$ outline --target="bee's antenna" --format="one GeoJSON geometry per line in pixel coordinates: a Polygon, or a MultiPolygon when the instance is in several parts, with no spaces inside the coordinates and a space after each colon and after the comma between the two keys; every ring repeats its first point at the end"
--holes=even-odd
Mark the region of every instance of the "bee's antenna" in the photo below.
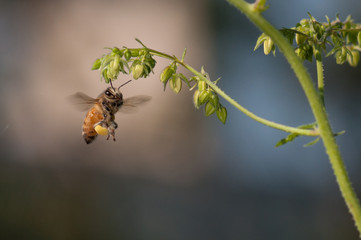
{"type": "Polygon", "coordinates": [[[130,82],[132,81],[130,80],[126,82],[118,87],[118,90],[123,86],[129,83],[130,82]]]}
{"type": "Polygon", "coordinates": [[[109,81],[109,82],[113,90],[114,89],[115,91],[115,89],[112,84],[112,80],[109,81]]]}

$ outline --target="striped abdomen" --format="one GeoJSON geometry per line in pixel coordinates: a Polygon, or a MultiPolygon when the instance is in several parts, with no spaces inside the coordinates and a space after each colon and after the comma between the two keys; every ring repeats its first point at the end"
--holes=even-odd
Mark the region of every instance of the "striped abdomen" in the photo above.
{"type": "Polygon", "coordinates": [[[101,107],[100,107],[98,103],[97,103],[87,112],[86,117],[83,124],[83,128],[82,135],[84,139],[87,144],[91,143],[96,137],[97,135],[97,133],[94,128],[94,125],[99,122],[103,120],[104,118],[103,112],[101,107]]]}

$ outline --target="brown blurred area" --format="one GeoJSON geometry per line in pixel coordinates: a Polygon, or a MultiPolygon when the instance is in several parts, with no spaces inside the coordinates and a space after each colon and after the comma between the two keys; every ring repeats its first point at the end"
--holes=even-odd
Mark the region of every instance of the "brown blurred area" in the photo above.
{"type": "MultiPolygon", "coordinates": [[[[134,39],[138,38],[150,48],[181,56],[184,48],[188,49],[187,61],[200,69],[202,64],[212,65],[207,39],[208,31],[206,25],[207,13],[201,9],[205,1],[69,1],[3,1],[0,8],[2,27],[1,48],[1,107],[3,112],[0,123],[1,158],[0,167],[1,198],[0,239],[101,239],[134,235],[137,223],[132,217],[139,204],[132,202],[140,200],[134,195],[139,184],[143,186],[146,181],[169,185],[193,184],[204,177],[214,168],[217,145],[212,132],[207,133],[202,123],[203,114],[194,110],[191,94],[186,89],[176,96],[169,88],[164,92],[158,76],[168,62],[158,57],[154,76],[134,81],[123,88],[124,97],[141,94],[152,96],[152,101],[134,114],[117,114],[116,119],[119,126],[116,132],[117,142],[111,142],[100,136],[92,145],[86,145],[81,136],[81,126],[86,113],[78,112],[65,98],[79,90],[95,97],[106,88],[106,84],[100,81],[100,73],[90,70],[93,61],[107,52],[103,47],[141,47],[134,39]],[[120,218],[108,213],[119,210],[120,218]]],[[[122,75],[115,85],[119,85],[131,77],[122,75]]]]}
{"type": "MultiPolygon", "coordinates": [[[[105,141],[105,137],[100,137],[88,147],[81,138],[81,127],[85,113],[77,112],[73,106],[66,101],[66,97],[77,91],[81,91],[95,97],[106,88],[106,83],[100,81],[100,72],[90,70],[93,61],[107,52],[103,47],[140,47],[134,39],[139,38],[149,47],[180,56],[185,46],[190,50],[186,60],[198,67],[207,62],[211,65],[207,44],[207,31],[204,22],[207,18],[201,8],[203,1],[68,1],[50,2],[46,1],[8,3],[7,7],[13,13],[7,12],[11,26],[9,40],[16,40],[20,44],[15,51],[5,50],[11,60],[6,63],[10,66],[6,90],[3,95],[6,120],[3,126],[7,129],[2,135],[10,138],[11,146],[9,152],[19,161],[27,164],[66,165],[80,164],[124,174],[140,174],[166,181],[187,181],[193,178],[197,178],[211,167],[213,161],[209,158],[215,151],[212,133],[204,135],[201,120],[202,114],[193,110],[191,94],[186,90],[176,96],[169,88],[164,92],[158,76],[168,62],[158,57],[154,75],[148,78],[135,81],[123,88],[124,97],[142,94],[153,96],[151,103],[143,107],[135,114],[118,114],[116,120],[119,125],[117,132],[117,142],[105,141]]],[[[114,84],[119,85],[131,76],[121,76],[114,84]]]]}

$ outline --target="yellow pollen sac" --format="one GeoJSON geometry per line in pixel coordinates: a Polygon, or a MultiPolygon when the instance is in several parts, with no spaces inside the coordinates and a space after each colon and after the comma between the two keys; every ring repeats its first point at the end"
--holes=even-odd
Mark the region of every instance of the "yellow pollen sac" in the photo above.
{"type": "Polygon", "coordinates": [[[100,135],[104,135],[102,136],[108,135],[108,131],[107,128],[105,128],[99,125],[98,124],[95,128],[95,131],[100,135]]]}

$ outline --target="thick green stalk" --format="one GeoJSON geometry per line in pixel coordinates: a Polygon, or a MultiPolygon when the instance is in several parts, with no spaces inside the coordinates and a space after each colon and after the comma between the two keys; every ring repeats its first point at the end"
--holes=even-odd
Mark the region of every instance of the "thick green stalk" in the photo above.
{"type": "Polygon", "coordinates": [[[360,203],[353,189],[340,153],[338,146],[336,142],[323,104],[315,87],[314,86],[310,76],[299,57],[294,53],[294,49],[278,30],[265,19],[260,13],[254,9],[254,5],[248,3],[242,0],[227,0],[243,13],[263,32],[270,36],[274,42],[285,56],[295,73],[305,93],[318,125],[320,133],[322,139],[336,178],[338,184],[343,197],[349,210],[352,215],[360,235],[361,237],[361,208],[360,203]]]}
{"type": "Polygon", "coordinates": [[[316,59],[317,74],[317,78],[318,88],[319,94],[323,105],[325,104],[324,99],[324,80],[323,69],[323,65],[322,60],[318,60],[316,59]]]}

